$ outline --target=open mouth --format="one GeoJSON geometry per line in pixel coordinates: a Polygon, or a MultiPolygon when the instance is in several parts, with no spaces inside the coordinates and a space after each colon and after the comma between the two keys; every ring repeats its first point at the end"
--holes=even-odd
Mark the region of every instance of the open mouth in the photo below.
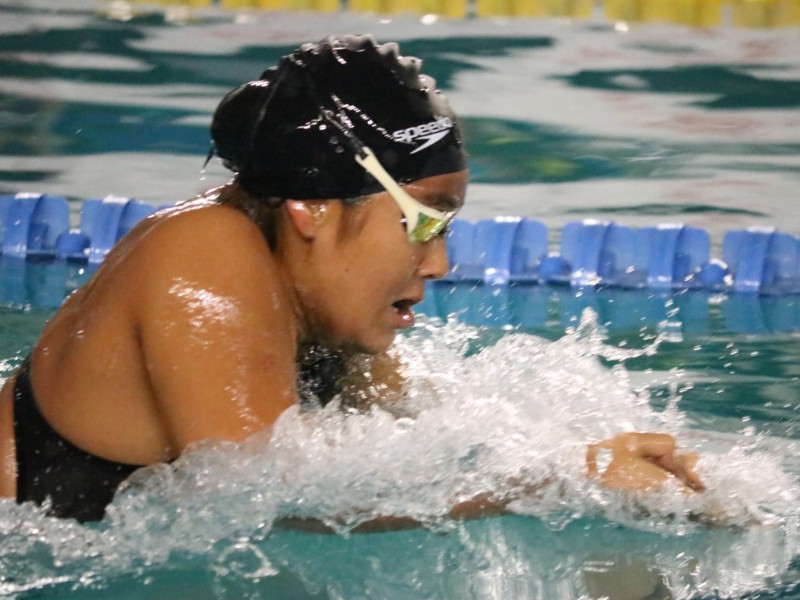
{"type": "Polygon", "coordinates": [[[414,314],[412,308],[417,302],[417,301],[410,299],[402,299],[393,303],[392,305],[396,312],[399,318],[399,327],[410,327],[414,322],[414,314]]]}
{"type": "Polygon", "coordinates": [[[410,310],[416,303],[416,301],[409,299],[404,299],[394,302],[393,305],[397,310],[410,310]]]}

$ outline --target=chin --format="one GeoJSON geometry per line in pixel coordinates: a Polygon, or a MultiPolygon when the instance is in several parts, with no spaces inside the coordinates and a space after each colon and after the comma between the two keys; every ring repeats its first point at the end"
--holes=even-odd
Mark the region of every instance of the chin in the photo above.
{"type": "Polygon", "coordinates": [[[360,340],[353,344],[350,349],[355,352],[365,354],[376,355],[386,351],[390,348],[394,341],[395,337],[395,332],[392,332],[391,335],[385,336],[376,336],[370,339],[366,339],[360,340]]]}

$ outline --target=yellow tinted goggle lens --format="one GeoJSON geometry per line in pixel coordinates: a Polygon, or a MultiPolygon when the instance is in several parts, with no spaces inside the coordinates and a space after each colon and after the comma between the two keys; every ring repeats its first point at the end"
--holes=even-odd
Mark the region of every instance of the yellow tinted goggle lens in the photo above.
{"type": "Polygon", "coordinates": [[[418,213],[416,225],[412,229],[408,230],[408,218],[406,221],[407,234],[411,241],[417,243],[425,243],[432,240],[443,232],[447,227],[452,217],[448,216],[445,220],[429,216],[423,213],[418,213]]]}

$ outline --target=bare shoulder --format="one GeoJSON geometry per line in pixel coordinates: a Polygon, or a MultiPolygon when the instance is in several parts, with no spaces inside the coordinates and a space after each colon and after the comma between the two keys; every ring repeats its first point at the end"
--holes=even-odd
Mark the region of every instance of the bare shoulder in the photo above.
{"type": "Polygon", "coordinates": [[[157,245],[160,252],[185,252],[187,248],[203,248],[207,251],[218,251],[219,246],[226,247],[232,250],[267,250],[266,243],[258,226],[246,215],[233,207],[211,203],[191,203],[169,209],[154,216],[153,222],[134,241],[147,245],[157,245]]]}
{"type": "Polygon", "coordinates": [[[141,229],[137,228],[110,257],[109,271],[115,262],[126,263],[125,270],[139,273],[148,289],[155,291],[154,287],[177,278],[221,286],[229,285],[244,279],[263,280],[265,284],[276,280],[276,262],[258,225],[239,210],[224,205],[201,203],[177,207],[158,214],[149,222],[143,223],[141,229]]]}

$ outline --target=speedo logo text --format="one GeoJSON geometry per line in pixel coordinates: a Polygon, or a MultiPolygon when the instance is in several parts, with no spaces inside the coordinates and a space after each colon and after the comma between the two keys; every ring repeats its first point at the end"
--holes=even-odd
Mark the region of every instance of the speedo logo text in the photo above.
{"type": "Polygon", "coordinates": [[[453,128],[453,121],[448,117],[441,117],[433,121],[401,130],[397,130],[392,133],[393,138],[398,142],[412,144],[421,141],[426,142],[413,150],[410,154],[416,153],[430,146],[446,136],[449,131],[453,128]]]}

